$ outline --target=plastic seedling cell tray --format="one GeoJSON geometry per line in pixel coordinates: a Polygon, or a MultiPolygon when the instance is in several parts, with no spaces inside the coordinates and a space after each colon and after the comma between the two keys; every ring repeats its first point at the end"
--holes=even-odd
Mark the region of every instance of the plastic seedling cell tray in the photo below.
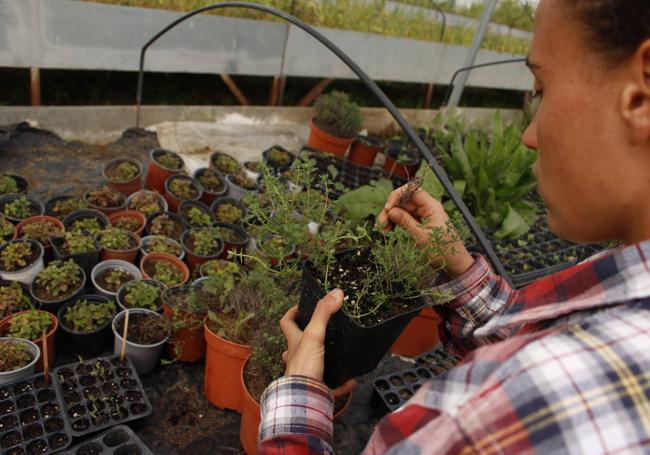
{"type": "Polygon", "coordinates": [[[47,454],[59,451],[69,446],[72,440],[71,430],[68,422],[65,418],[61,400],[51,379],[47,381],[42,373],[17,382],[0,386],[0,455],[24,455],[47,454]]]}
{"type": "Polygon", "coordinates": [[[153,410],[134,367],[128,358],[121,362],[118,355],[88,360],[63,366],[54,370],[54,381],[61,396],[64,409],[70,422],[72,436],[81,436],[123,423],[148,416],[153,410]]]}
{"type": "Polygon", "coordinates": [[[154,455],[147,446],[135,435],[131,429],[124,425],[120,425],[106,431],[71,448],[64,452],[63,455],[89,455],[93,454],[112,455],[154,455]]]}

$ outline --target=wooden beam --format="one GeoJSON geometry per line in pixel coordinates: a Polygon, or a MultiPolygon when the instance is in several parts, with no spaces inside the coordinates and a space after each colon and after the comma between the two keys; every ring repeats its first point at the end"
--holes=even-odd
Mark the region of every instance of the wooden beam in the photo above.
{"type": "Polygon", "coordinates": [[[234,81],[229,75],[224,73],[219,75],[223,81],[238,101],[240,105],[245,106],[249,106],[250,104],[249,100],[245,96],[239,88],[234,81]]]}
{"type": "Polygon", "coordinates": [[[275,77],[274,75],[272,82],[269,92],[267,103],[268,106],[274,106],[277,104],[279,88],[280,80],[280,76],[276,75],[275,77]]]}
{"type": "Polygon", "coordinates": [[[296,107],[307,107],[332,83],[334,79],[329,78],[321,80],[313,86],[307,94],[297,103],[296,107]]]}
{"type": "Polygon", "coordinates": [[[427,85],[424,103],[424,109],[430,109],[433,94],[434,86],[434,85],[435,84],[431,83],[427,85]]]}
{"type": "Polygon", "coordinates": [[[32,67],[30,70],[30,81],[31,103],[32,106],[41,106],[41,94],[40,73],[40,69],[32,67]]]}
{"type": "Polygon", "coordinates": [[[280,77],[279,75],[278,88],[276,102],[275,106],[282,106],[283,102],[284,93],[285,91],[287,78],[283,75],[281,75],[280,77]]]}

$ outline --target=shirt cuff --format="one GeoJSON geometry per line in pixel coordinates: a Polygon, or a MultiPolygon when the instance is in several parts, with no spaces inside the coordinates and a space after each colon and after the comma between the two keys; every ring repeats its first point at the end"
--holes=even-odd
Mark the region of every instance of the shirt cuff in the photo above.
{"type": "Polygon", "coordinates": [[[259,436],[259,441],[278,436],[292,434],[297,434],[317,437],[331,445],[333,437],[333,417],[334,399],[328,387],[322,382],[303,376],[294,375],[280,378],[271,383],[267,388],[261,398],[261,420],[259,436]]]}
{"type": "Polygon", "coordinates": [[[478,294],[483,287],[483,285],[493,272],[487,260],[481,255],[473,255],[475,260],[471,267],[463,274],[456,278],[447,282],[437,285],[434,289],[441,293],[442,297],[438,301],[444,303],[444,306],[451,309],[455,309],[462,306],[478,294]]]}

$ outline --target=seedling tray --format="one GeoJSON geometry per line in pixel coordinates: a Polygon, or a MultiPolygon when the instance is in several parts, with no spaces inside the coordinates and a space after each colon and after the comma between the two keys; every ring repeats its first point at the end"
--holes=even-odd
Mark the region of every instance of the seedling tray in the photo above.
{"type": "Polygon", "coordinates": [[[154,455],[149,449],[133,432],[130,428],[124,425],[119,425],[98,435],[63,452],[64,455],[77,455],[104,454],[109,455],[113,454],[118,455],[154,455]]]}
{"type": "Polygon", "coordinates": [[[416,366],[412,368],[402,370],[376,378],[373,383],[375,394],[379,397],[381,401],[391,412],[396,410],[409,400],[422,385],[433,377],[445,372],[457,364],[459,360],[457,357],[439,348],[422,355],[416,359],[416,366]]]}
{"type": "Polygon", "coordinates": [[[75,436],[83,436],[122,423],[142,418],[151,414],[152,408],[141,382],[134,367],[127,357],[122,363],[117,356],[93,359],[63,366],[54,370],[54,381],[62,399],[63,408],[70,422],[71,434],[75,436]]]}
{"type": "Polygon", "coordinates": [[[5,455],[22,455],[47,454],[59,451],[69,446],[72,440],[71,429],[68,422],[65,418],[61,398],[56,392],[55,386],[51,380],[47,381],[42,373],[17,382],[0,386],[0,454],[5,455]]]}

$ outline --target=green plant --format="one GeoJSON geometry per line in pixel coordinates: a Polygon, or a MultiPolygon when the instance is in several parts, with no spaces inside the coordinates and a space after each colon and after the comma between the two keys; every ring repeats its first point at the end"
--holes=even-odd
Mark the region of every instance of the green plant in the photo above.
{"type": "Polygon", "coordinates": [[[67,307],[63,316],[65,325],[74,331],[83,333],[92,331],[102,326],[111,320],[115,312],[115,306],[113,302],[102,302],[98,303],[90,302],[85,299],[82,299],[67,307]]]}
{"type": "Polygon", "coordinates": [[[36,276],[35,283],[45,289],[48,294],[54,297],[60,297],[65,295],[70,291],[78,288],[82,281],[82,273],[80,268],[72,259],[66,261],[54,260],[36,276]]]}
{"type": "Polygon", "coordinates": [[[131,308],[144,308],[152,310],[157,310],[159,306],[159,302],[161,291],[159,287],[143,281],[134,281],[125,285],[124,298],[124,306],[131,308]]]}
{"type": "Polygon", "coordinates": [[[0,215],[0,241],[4,240],[8,240],[12,238],[14,232],[14,228],[12,224],[8,221],[2,217],[0,215]]]}
{"type": "Polygon", "coordinates": [[[42,337],[43,331],[48,332],[52,326],[52,320],[47,312],[34,309],[24,313],[15,315],[10,319],[9,336],[16,338],[21,338],[34,341],[42,337]]]}
{"type": "Polygon", "coordinates": [[[51,210],[52,210],[53,216],[59,219],[64,219],[68,215],[73,212],[77,210],[88,209],[88,203],[82,199],[75,197],[73,197],[68,199],[58,200],[55,202],[51,210]]]}
{"type": "Polygon", "coordinates": [[[97,241],[101,247],[110,250],[122,251],[131,249],[135,246],[131,233],[123,229],[113,227],[100,231],[97,235],[97,241]]]}
{"type": "Polygon", "coordinates": [[[217,173],[210,169],[205,169],[197,178],[206,191],[213,193],[219,192],[223,190],[225,184],[222,180],[217,173]]]}
{"type": "Polygon", "coordinates": [[[135,232],[142,227],[141,222],[137,219],[126,216],[123,216],[116,221],[113,225],[114,227],[132,232],[135,232]]]}
{"type": "Polygon", "coordinates": [[[165,152],[155,157],[155,161],[159,164],[165,168],[172,170],[176,170],[182,168],[182,160],[175,154],[171,152],[165,152]]]}
{"type": "Polygon", "coordinates": [[[181,247],[173,242],[172,240],[166,237],[161,236],[157,236],[150,239],[148,239],[148,243],[144,249],[146,253],[156,252],[163,253],[178,257],[183,251],[181,247]]]}
{"type": "Polygon", "coordinates": [[[257,185],[255,181],[249,178],[246,174],[242,173],[232,173],[232,182],[236,185],[244,189],[249,191],[253,191],[257,189],[257,185]]]}
{"type": "Polygon", "coordinates": [[[212,225],[212,219],[210,215],[197,207],[193,206],[188,210],[186,212],[186,219],[189,225],[193,227],[206,227],[212,225]]]}
{"type": "Polygon", "coordinates": [[[316,114],[314,121],[318,127],[328,133],[337,137],[348,138],[355,137],[361,128],[361,114],[358,105],[350,100],[349,94],[335,90],[327,94],[320,95],[314,104],[316,114]]]}
{"type": "Polygon", "coordinates": [[[23,225],[21,238],[39,241],[41,244],[45,245],[49,244],[49,237],[58,237],[62,235],[62,231],[61,228],[49,221],[37,221],[24,226],[23,225]]]}
{"type": "Polygon", "coordinates": [[[15,313],[28,309],[32,307],[31,300],[19,282],[15,281],[11,281],[4,285],[0,285],[0,319],[15,313]]]}
{"type": "Polygon", "coordinates": [[[217,206],[215,214],[217,221],[230,224],[239,224],[243,217],[243,213],[241,209],[237,206],[233,204],[227,203],[222,203],[217,206]]]}
{"type": "Polygon", "coordinates": [[[125,270],[117,268],[110,269],[105,275],[104,279],[106,290],[111,292],[115,292],[119,290],[124,284],[134,279],[133,275],[129,272],[125,270]]]}
{"type": "Polygon", "coordinates": [[[3,211],[4,215],[12,218],[21,220],[30,217],[32,213],[32,205],[29,200],[25,196],[21,196],[6,204],[5,205],[3,211]]]}
{"type": "Polygon", "coordinates": [[[160,203],[160,195],[156,192],[140,192],[133,195],[130,201],[129,207],[134,210],[138,211],[142,213],[146,216],[148,216],[156,212],[162,211],[162,207],[160,203]]]}
{"type": "Polygon", "coordinates": [[[166,286],[171,287],[182,283],[184,277],[182,271],[178,269],[178,267],[168,261],[160,260],[156,260],[153,265],[154,271],[152,278],[165,284],[166,286]]]}
{"type": "Polygon", "coordinates": [[[105,208],[113,208],[122,206],[125,201],[125,197],[121,193],[106,186],[97,189],[88,191],[85,198],[90,205],[105,208]]]}
{"type": "Polygon", "coordinates": [[[213,228],[198,228],[189,235],[192,251],[194,253],[201,256],[210,256],[217,253],[219,251],[221,244],[220,238],[213,228]]]}
{"type": "Polygon", "coordinates": [[[18,193],[19,188],[16,181],[13,177],[4,174],[0,174],[0,195],[12,193],[18,193]]]}
{"type": "Polygon", "coordinates": [[[22,269],[31,264],[30,260],[34,253],[32,246],[28,241],[9,243],[2,251],[0,254],[0,259],[2,263],[2,269],[6,271],[14,271],[22,269]]]}
{"type": "Polygon", "coordinates": [[[28,345],[24,343],[16,343],[6,340],[2,340],[0,343],[0,372],[6,372],[13,371],[26,366],[34,360],[30,352],[28,345]]]}
{"type": "Polygon", "coordinates": [[[79,219],[72,222],[68,230],[73,233],[77,233],[80,234],[84,233],[95,234],[104,229],[97,218],[93,216],[83,218],[79,219]]]}
{"type": "Polygon", "coordinates": [[[224,154],[219,154],[213,161],[214,166],[220,171],[226,174],[235,173],[239,172],[242,167],[238,161],[233,158],[229,156],[224,154]]]}
{"type": "Polygon", "coordinates": [[[203,276],[219,278],[225,285],[226,289],[232,290],[237,283],[244,277],[241,267],[235,263],[230,261],[216,259],[218,260],[211,260],[207,261],[201,265],[200,270],[203,276]]]}
{"type": "Polygon", "coordinates": [[[61,249],[66,253],[72,255],[97,251],[98,249],[97,245],[93,237],[89,235],[70,232],[66,232],[64,235],[64,242],[61,249]]]}
{"type": "Polygon", "coordinates": [[[288,152],[278,147],[272,147],[268,153],[268,157],[269,161],[281,166],[290,164],[292,160],[292,155],[288,152]]]}
{"type": "Polygon", "coordinates": [[[150,233],[153,235],[160,235],[170,237],[172,237],[176,229],[177,222],[168,215],[163,213],[152,220],[150,228],[150,233]]]}
{"type": "Polygon", "coordinates": [[[210,228],[212,232],[213,232],[215,236],[227,242],[241,242],[243,239],[240,233],[236,230],[229,227],[223,226],[215,226],[210,228]]]}
{"type": "Polygon", "coordinates": [[[169,189],[172,194],[178,198],[183,199],[193,199],[198,197],[199,193],[196,187],[190,178],[179,177],[172,180],[169,184],[169,189]]]}
{"type": "Polygon", "coordinates": [[[139,175],[140,171],[138,167],[134,164],[127,161],[123,161],[118,163],[110,169],[106,171],[107,176],[111,181],[118,182],[129,182],[134,179],[139,175]]]}

